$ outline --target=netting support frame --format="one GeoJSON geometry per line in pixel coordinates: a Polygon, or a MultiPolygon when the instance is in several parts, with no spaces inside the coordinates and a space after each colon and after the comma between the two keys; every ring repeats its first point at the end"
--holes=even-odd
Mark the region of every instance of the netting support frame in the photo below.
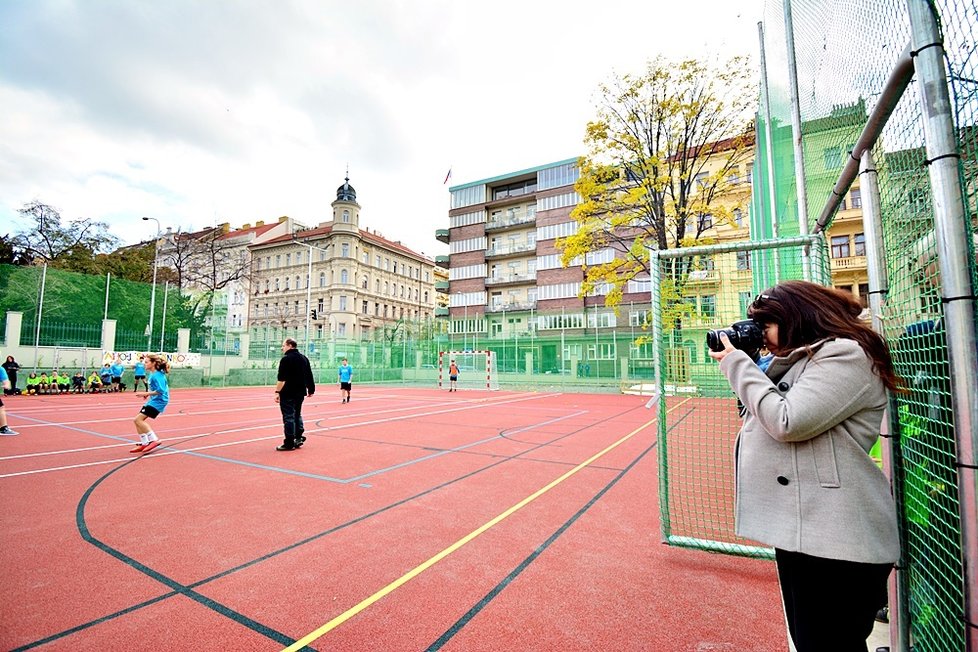
{"type": "Polygon", "coordinates": [[[794,246],[815,247],[817,256],[821,256],[825,238],[820,234],[810,234],[786,238],[757,241],[743,241],[663,250],[649,249],[649,267],[651,290],[653,353],[653,370],[656,386],[654,394],[646,406],[654,409],[658,423],[657,441],[658,469],[658,485],[661,541],[667,544],[741,556],[764,557],[773,554],[770,549],[743,544],[727,543],[692,537],[679,536],[672,534],[669,488],[669,464],[667,438],[668,433],[665,384],[660,346],[663,330],[661,304],[661,277],[659,260],[709,254],[767,250],[794,246]]]}

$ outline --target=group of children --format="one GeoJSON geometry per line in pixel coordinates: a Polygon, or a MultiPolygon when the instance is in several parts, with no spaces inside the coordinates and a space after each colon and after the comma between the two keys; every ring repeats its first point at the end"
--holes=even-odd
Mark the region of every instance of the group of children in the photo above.
{"type": "MultiPolygon", "coordinates": [[[[93,370],[87,377],[79,370],[70,378],[67,373],[53,370],[50,375],[46,372],[32,372],[26,380],[25,394],[30,395],[118,392],[127,390],[123,382],[124,366],[118,359],[112,363],[105,363],[101,369],[93,370]]],[[[145,360],[146,356],[142,356],[134,367],[134,392],[138,391],[141,382],[148,391],[145,360]]]]}

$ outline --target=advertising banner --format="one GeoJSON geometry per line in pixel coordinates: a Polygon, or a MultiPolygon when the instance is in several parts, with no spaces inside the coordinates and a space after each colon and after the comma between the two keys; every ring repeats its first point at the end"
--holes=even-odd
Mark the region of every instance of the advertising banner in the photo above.
{"type": "MultiPolygon", "coordinates": [[[[171,353],[165,352],[160,354],[167,360],[172,368],[199,368],[201,365],[201,353],[171,353]]],[[[146,352],[140,351],[111,351],[103,350],[102,359],[102,364],[111,363],[118,357],[122,364],[127,367],[133,367],[141,355],[146,355],[146,352]]]]}

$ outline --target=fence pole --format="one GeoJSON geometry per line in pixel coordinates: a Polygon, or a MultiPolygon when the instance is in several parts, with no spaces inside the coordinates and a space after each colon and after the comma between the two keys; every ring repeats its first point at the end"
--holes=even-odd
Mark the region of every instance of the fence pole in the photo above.
{"type": "Polygon", "coordinates": [[[34,354],[34,371],[36,374],[38,367],[38,361],[39,339],[42,318],[43,304],[45,289],[47,264],[45,262],[43,266],[39,301],[36,319],[34,354]]]}
{"type": "MultiPolygon", "coordinates": [[[[865,149],[860,158],[860,171],[863,200],[863,224],[865,236],[868,273],[869,301],[873,329],[885,337],[882,316],[882,304],[888,290],[885,262],[885,248],[882,238],[882,213],[878,173],[871,149],[865,149]]],[[[902,464],[896,454],[897,446],[892,436],[895,429],[890,427],[891,418],[896,417],[895,410],[888,409],[889,416],[884,418],[881,424],[881,434],[885,443],[881,447],[884,470],[889,479],[899,515],[904,513],[902,487],[893,479],[903,477],[896,465],[902,464]]],[[[888,597],[890,620],[889,628],[890,648],[894,650],[904,650],[904,620],[900,607],[905,597],[902,593],[903,582],[899,576],[903,571],[904,564],[900,563],[888,579],[888,597]]]]}
{"type": "Polygon", "coordinates": [[[105,297],[104,304],[104,310],[103,319],[108,319],[107,315],[108,309],[110,284],[111,272],[107,272],[106,279],[105,297]]]}
{"type": "Polygon", "coordinates": [[[964,579],[964,621],[967,651],[978,652],[978,504],[978,459],[978,355],[975,348],[975,292],[971,274],[975,264],[971,231],[962,192],[960,170],[961,159],[957,144],[952,107],[945,70],[945,54],[939,25],[932,4],[925,0],[908,0],[915,69],[918,77],[929,178],[932,190],[935,225],[935,237],[950,368],[955,435],[958,454],[957,463],[964,579]]]}
{"type": "MultiPolygon", "coordinates": [[[[776,206],[776,180],[773,151],[773,134],[771,118],[769,83],[767,72],[764,35],[763,22],[758,22],[758,28],[760,47],[760,62],[764,108],[766,141],[765,154],[767,169],[768,198],[772,233],[770,237],[778,238],[776,206]]],[[[774,283],[780,280],[779,257],[775,254],[773,261],[775,266],[774,277],[774,283]]],[[[761,258],[762,274],[767,284],[767,256],[761,258]]],[[[763,197],[759,197],[757,204],[763,216],[763,197]]]]}
{"type": "MultiPolygon", "coordinates": [[[[784,0],[783,7],[788,68],[794,154],[795,183],[796,187],[799,234],[803,236],[808,234],[807,193],[801,121],[800,103],[791,6],[791,0],[784,0]]],[[[812,280],[811,271],[810,250],[806,247],[802,253],[803,277],[807,280],[812,280]]]]}

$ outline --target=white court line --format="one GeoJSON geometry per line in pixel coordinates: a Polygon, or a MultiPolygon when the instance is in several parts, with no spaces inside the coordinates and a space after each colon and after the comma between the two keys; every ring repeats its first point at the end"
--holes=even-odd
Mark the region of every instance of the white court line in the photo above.
{"type": "MultiPolygon", "coordinates": [[[[64,422],[27,423],[16,423],[17,428],[23,429],[53,426],[73,426],[128,421],[132,421],[132,416],[104,419],[94,419],[64,422]]],[[[228,414],[227,408],[219,410],[207,410],[198,412],[164,413],[168,418],[179,417],[192,417],[213,414],[228,414]]],[[[234,414],[245,411],[264,410],[270,406],[253,406],[251,407],[234,409],[234,414]]],[[[378,414],[413,409],[409,406],[372,412],[378,414]]],[[[457,405],[458,401],[445,399],[438,402],[431,400],[428,404],[457,405]]],[[[307,403],[304,405],[314,409],[331,404],[327,401],[319,403],[307,403]]],[[[134,407],[138,409],[143,403],[133,406],[100,406],[102,410],[112,407],[134,407]]],[[[494,399],[488,398],[482,399],[466,399],[466,402],[477,401],[489,401],[494,399]]],[[[316,418],[345,418],[341,415],[332,416],[324,415],[316,418]]],[[[380,396],[361,399],[362,400],[377,400],[387,397],[380,396]]],[[[17,412],[8,411],[8,416],[18,416],[17,412]]],[[[24,412],[25,418],[33,418],[24,412]]],[[[37,410],[43,412],[48,412],[51,410],[37,410]]],[[[413,406],[420,409],[425,406],[413,406]]],[[[549,394],[546,396],[553,396],[559,394],[549,394]]],[[[252,399],[246,403],[254,403],[252,399]]]]}
{"type": "MultiPolygon", "coordinates": [[[[551,397],[561,395],[557,393],[532,396],[500,401],[491,402],[487,399],[454,408],[418,414],[412,414],[382,419],[377,419],[308,430],[307,433],[325,432],[353,428],[366,425],[372,425],[438,414],[461,411],[476,408],[486,407],[551,397]]],[[[0,474],[0,479],[57,471],[67,470],[128,461],[133,457],[121,458],[38,469],[4,474],[0,474]]],[[[171,451],[159,451],[153,454],[152,459],[172,455],[263,441],[281,438],[280,434],[231,442],[227,442],[171,451]]],[[[269,426],[250,426],[216,432],[210,434],[224,434],[264,428],[269,426]]]]}

